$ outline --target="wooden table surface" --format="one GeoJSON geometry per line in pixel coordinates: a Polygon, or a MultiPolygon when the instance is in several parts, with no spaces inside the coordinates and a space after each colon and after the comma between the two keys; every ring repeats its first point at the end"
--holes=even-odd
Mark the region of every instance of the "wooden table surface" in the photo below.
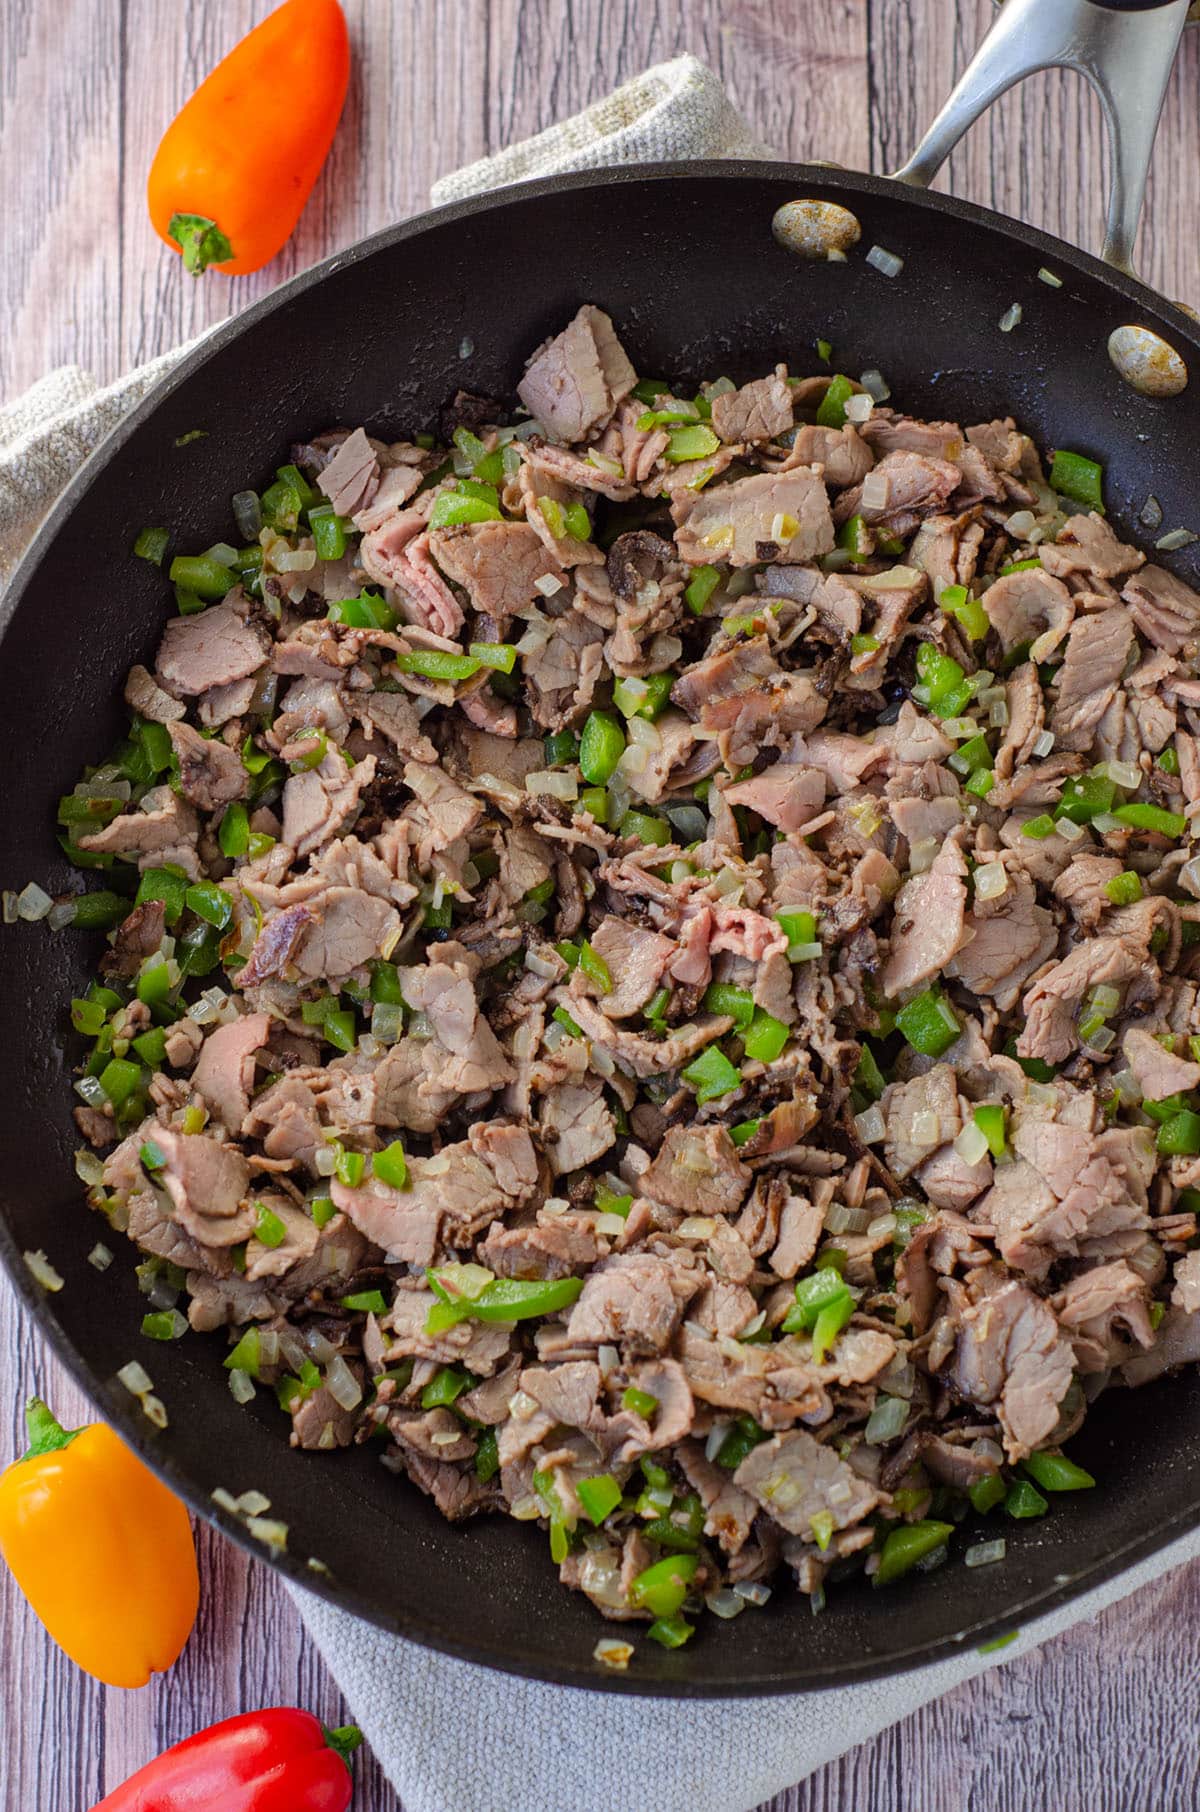
{"type": "MultiPolygon", "coordinates": [[[[345,0],[355,48],[352,91],[330,161],[293,241],[274,265],[250,279],[190,281],[152,235],[144,212],[143,183],[159,134],[180,103],[228,47],[269,9],[270,0],[0,0],[0,163],[6,196],[0,279],[0,404],[58,363],[79,363],[104,382],[244,305],[325,254],[422,207],[435,177],[564,117],[653,62],[691,50],[713,66],[760,135],[785,155],[888,170],[907,153],[984,30],[991,0],[548,0],[345,0]]],[[[1200,1805],[1200,1769],[1190,1694],[1200,1672],[1200,1565],[1177,1572],[1124,1606],[934,1704],[772,1802],[774,1812],[1022,1812],[1033,1807],[1159,1812],[1200,1805]]],[[[7,1579],[0,1585],[0,1805],[8,1812],[81,1812],[163,1747],[216,1718],[269,1702],[307,1705],[333,1725],[345,1717],[338,1693],[271,1574],[206,1529],[199,1531],[204,1589],[199,1628],[171,1676],[136,1695],[104,1690],[78,1673],[52,1646],[7,1579]]],[[[1074,77],[1040,76],[1006,99],[954,157],[949,180],[957,192],[1081,242],[1096,243],[1102,214],[1103,133],[1097,104],[1074,77]]],[[[1200,186],[1199,31],[1189,34],[1166,105],[1140,249],[1142,273],[1169,295],[1200,304],[1196,222],[1200,186]]],[[[87,1408],[0,1284],[0,1402],[10,1405],[0,1453],[18,1450],[16,1403],[36,1385],[70,1422],[87,1408]]],[[[359,1763],[358,1812],[400,1812],[399,1802],[369,1756],[359,1763]]],[[[577,1812],[640,1812],[598,1802],[577,1812]]]]}

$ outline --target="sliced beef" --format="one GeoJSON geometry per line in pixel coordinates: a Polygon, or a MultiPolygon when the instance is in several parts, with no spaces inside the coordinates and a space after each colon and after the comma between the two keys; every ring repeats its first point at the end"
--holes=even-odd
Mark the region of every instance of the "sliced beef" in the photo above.
{"type": "Polygon", "coordinates": [[[831,1520],[835,1530],[849,1528],[885,1501],[887,1496],[806,1431],[795,1429],[757,1445],[735,1471],[733,1484],[757,1500],[776,1522],[789,1533],[813,1536],[815,1518],[831,1520]]]}
{"type": "Polygon", "coordinates": [[[368,755],[350,768],[339,752],[329,752],[318,768],[290,775],[283,788],[283,841],[300,857],[318,849],[346,825],[357,810],[363,793],[376,774],[376,758],[368,755]]]}
{"type": "Polygon", "coordinates": [[[590,940],[594,949],[607,966],[612,980],[612,987],[597,1002],[608,1017],[621,1020],[639,1012],[660,986],[663,976],[678,947],[673,940],[613,915],[608,915],[600,923],[590,940]]]}
{"type": "Polygon", "coordinates": [[[777,439],[793,427],[794,418],[792,394],[784,376],[777,373],[744,385],[736,391],[715,396],[712,400],[712,424],[715,431],[725,443],[747,443],[777,439]]]}
{"type": "Polygon", "coordinates": [[[363,429],[359,426],[343,441],[332,458],[318,474],[317,484],[339,516],[353,517],[370,503],[378,490],[380,479],[379,460],[363,429]]]}
{"type": "Polygon", "coordinates": [[[478,523],[433,531],[430,536],[431,553],[445,576],[466,589],[475,611],[492,619],[501,634],[514,614],[541,597],[539,579],[562,579],[562,569],[529,523],[516,521],[478,523]]]}
{"type": "Polygon", "coordinates": [[[1106,520],[1095,512],[1070,517],[1054,544],[1044,544],[1040,555],[1044,569],[1053,576],[1063,579],[1082,577],[1100,582],[1109,582],[1141,568],[1145,562],[1145,555],[1138,550],[1121,543],[1106,520]]]}
{"type": "Polygon", "coordinates": [[[957,837],[952,835],[943,845],[929,871],[905,882],[896,899],[890,950],[880,981],[886,996],[890,998],[940,973],[961,948],[965,938],[966,865],[957,837]]]}
{"type": "Polygon", "coordinates": [[[268,650],[262,631],[239,615],[227,600],[195,614],[172,619],[167,625],[156,658],[156,678],[167,691],[177,696],[195,696],[256,674],[264,666],[268,650]]]}
{"type": "Polygon", "coordinates": [[[785,472],[748,477],[676,496],[671,508],[676,527],[676,545],[681,559],[691,566],[725,562],[738,569],[766,560],[794,563],[807,562],[833,549],[834,531],[824,484],[814,470],[802,467],[785,472]]]}
{"type": "Polygon", "coordinates": [[[1019,1282],[1007,1282],[962,1312],[951,1377],[958,1393],[980,1407],[996,1407],[1009,1460],[1015,1462],[1046,1442],[1058,1422],[1062,1402],[1073,1375],[1073,1352],[1069,1342],[1062,1334],[1050,1307],[1019,1282]]]}
{"type": "Polygon", "coordinates": [[[569,1315],[568,1336],[573,1345],[617,1344],[634,1353],[660,1354],[665,1352],[682,1319],[684,1310],[703,1280],[697,1271],[685,1270],[666,1259],[644,1252],[607,1259],[589,1273],[582,1292],[569,1315]]]}
{"type": "Polygon", "coordinates": [[[270,1033],[270,1016],[264,1013],[251,1013],[218,1027],[205,1039],[192,1078],[192,1084],[212,1113],[232,1135],[239,1133],[248,1112],[254,1083],[256,1054],[266,1043],[270,1033]]]}
{"type": "Polygon", "coordinates": [[[152,1138],[165,1160],[157,1176],[172,1201],[176,1218],[184,1231],[201,1245],[229,1247],[247,1238],[257,1224],[254,1207],[246,1198],[251,1173],[240,1149],[207,1136],[183,1134],[166,1127],[155,1127],[152,1138]]]}
{"type": "Polygon", "coordinates": [[[582,440],[591,430],[605,423],[636,382],[636,373],[618,339],[610,317],[589,303],[581,308],[566,329],[548,341],[534,354],[518,387],[518,395],[529,412],[542,424],[551,439],[564,443],[582,440]]]}
{"type": "Polygon", "coordinates": [[[1068,636],[1063,664],[1057,677],[1058,687],[1052,723],[1057,745],[1070,751],[1089,748],[1096,726],[1112,702],[1134,643],[1134,627],[1129,613],[1121,606],[1077,618],[1068,636]]]}
{"type": "Polygon", "coordinates": [[[216,739],[205,739],[188,724],[173,722],[169,726],[172,743],[179,763],[180,790],[189,801],[203,811],[216,812],[228,804],[247,795],[250,778],[238,750],[216,739]]]}
{"type": "Polygon", "coordinates": [[[1136,628],[1148,642],[1172,655],[1195,653],[1197,637],[1200,633],[1200,594],[1168,570],[1149,563],[1126,580],[1122,593],[1136,628]]]}
{"type": "Polygon", "coordinates": [[[124,698],[130,709],[149,721],[169,724],[184,717],[186,709],[185,705],[162,689],[145,667],[136,664],[130,671],[124,689],[124,698]]]}
{"type": "Polygon", "coordinates": [[[711,1126],[702,1128],[673,1126],[667,1133],[658,1154],[639,1180],[642,1193],[691,1215],[737,1214],[751,1182],[751,1173],[741,1161],[725,1127],[711,1126]]]}

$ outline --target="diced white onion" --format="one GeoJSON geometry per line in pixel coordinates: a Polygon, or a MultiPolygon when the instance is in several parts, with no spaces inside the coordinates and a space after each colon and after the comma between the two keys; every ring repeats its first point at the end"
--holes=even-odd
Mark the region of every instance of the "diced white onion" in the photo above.
{"type": "Polygon", "coordinates": [[[874,399],[868,394],[856,393],[847,399],[844,408],[844,412],[847,420],[858,423],[867,421],[873,413],[875,405],[874,399]]]}
{"type": "Polygon", "coordinates": [[[1085,827],[1068,818],[1064,817],[1055,821],[1055,828],[1058,835],[1067,842],[1072,843],[1081,839],[1085,836],[1085,827]]]}
{"type": "Polygon", "coordinates": [[[285,1328],[278,1333],[278,1350],[287,1367],[298,1373],[308,1357],[307,1351],[298,1334],[292,1328],[285,1328]]]}
{"type": "Polygon", "coordinates": [[[1108,1050],[1115,1041],[1116,1035],[1112,1028],[1106,1025],[1102,1025],[1086,1039],[1086,1048],[1092,1051],[1102,1053],[1108,1050]]]}
{"type": "Polygon", "coordinates": [[[535,774],[526,774],[526,794],[546,794],[553,799],[578,799],[579,789],[574,774],[566,774],[557,768],[543,768],[535,774]]]}
{"type": "Polygon", "coordinates": [[[271,1499],[257,1489],[251,1488],[241,1494],[236,1500],[236,1507],[239,1514],[255,1516],[263,1514],[271,1508],[271,1499]]]}
{"type": "Polygon", "coordinates": [[[140,1399],[140,1405],[143,1413],[153,1426],[161,1430],[166,1429],[169,1423],[169,1417],[165,1406],[160,1398],[153,1394],[148,1394],[140,1399]]]}
{"type": "Polygon", "coordinates": [[[1045,266],[1039,268],[1037,275],[1041,281],[1051,287],[1059,288],[1063,286],[1062,279],[1045,266]]]}
{"type": "Polygon", "coordinates": [[[1158,500],[1153,494],[1149,494],[1139,516],[1139,521],[1142,526],[1148,529],[1156,529],[1161,526],[1163,515],[1162,507],[1158,500]]]}
{"type": "Polygon", "coordinates": [[[861,503],[864,508],[872,510],[885,509],[890,495],[890,482],[886,474],[871,471],[867,473],[863,481],[861,491],[861,503]]]}
{"type": "Polygon", "coordinates": [[[1006,1552],[1006,1541],[1003,1537],[975,1544],[964,1553],[964,1564],[969,1568],[976,1568],[996,1563],[1004,1559],[1006,1552]]]}
{"type": "Polygon", "coordinates": [[[588,1045],[589,1063],[590,1067],[599,1074],[606,1077],[611,1077],[615,1072],[615,1062],[611,1054],[603,1047],[597,1043],[589,1041],[588,1045]]]}
{"type": "Polygon", "coordinates": [[[1124,790],[1136,790],[1140,784],[1142,777],[1140,768],[1134,763],[1114,760],[1101,763],[1091,771],[1109,779],[1124,790]]]}
{"type": "Polygon", "coordinates": [[[88,1187],[93,1187],[103,1182],[104,1164],[96,1153],[82,1147],[74,1153],[74,1166],[76,1174],[88,1187]]]}
{"type": "Polygon", "coordinates": [[[921,1109],[914,1114],[911,1122],[910,1137],[913,1144],[926,1148],[935,1146],[941,1142],[941,1127],[939,1117],[933,1110],[921,1109]]]}
{"type": "Polygon", "coordinates": [[[39,1249],[35,1251],[25,1251],[23,1255],[27,1267],[39,1285],[49,1293],[56,1293],[64,1287],[64,1279],[50,1262],[44,1251],[39,1249]]]}
{"type": "MultiPolygon", "coordinates": [[[[614,1213],[602,1213],[595,1216],[593,1223],[594,1229],[597,1233],[607,1237],[618,1238],[625,1232],[625,1223],[623,1217],[614,1213]]],[[[682,1225],[678,1231],[682,1234],[683,1230],[682,1225]]]]}
{"type": "Polygon", "coordinates": [[[97,1242],[88,1255],[88,1263],[99,1272],[105,1272],[112,1263],[114,1255],[103,1243],[97,1242]]]}
{"type": "Polygon", "coordinates": [[[940,846],[938,838],[928,837],[916,840],[910,847],[909,870],[911,874],[921,874],[927,872],[932,866],[940,846]]]}
{"type": "Polygon", "coordinates": [[[593,1659],[613,1671],[626,1671],[635,1651],[631,1643],[616,1638],[603,1638],[597,1642],[593,1651],[593,1659]]]}
{"type": "Polygon", "coordinates": [[[723,1588],[705,1597],[706,1607],[721,1620],[731,1620],[746,1609],[746,1599],[737,1595],[733,1590],[723,1588]]]}
{"type": "Polygon", "coordinates": [[[814,960],[821,957],[824,953],[822,944],[818,941],[796,943],[789,947],[789,956],[793,962],[800,962],[814,960]]]}
{"type": "Polygon", "coordinates": [[[705,1443],[705,1457],[711,1462],[715,1461],[728,1433],[730,1424],[727,1420],[717,1419],[710,1430],[705,1443]]]}
{"type": "Polygon", "coordinates": [[[870,1222],[867,1229],[868,1238],[874,1240],[889,1238],[895,1233],[897,1224],[895,1213],[889,1211],[870,1222]]]}
{"type": "Polygon", "coordinates": [[[139,1362],[134,1361],[126,1364],[116,1374],[117,1379],[133,1396],[141,1398],[153,1390],[152,1380],[139,1362]]]}
{"type": "Polygon", "coordinates": [[[1010,719],[1009,708],[1006,699],[1001,698],[993,701],[989,708],[989,726],[995,728],[1006,728],[1010,719]]]}
{"type": "Polygon", "coordinates": [[[956,1154],[968,1166],[973,1167],[981,1162],[989,1151],[987,1138],[972,1118],[954,1140],[953,1148],[956,1154]]]}
{"type": "Polygon", "coordinates": [[[559,1197],[548,1197],[542,1204],[541,1212],[556,1217],[566,1214],[570,1209],[570,1203],[567,1198],[559,1197]]]}
{"type": "Polygon", "coordinates": [[[893,279],[903,269],[904,259],[878,245],[873,245],[866,254],[866,262],[874,267],[883,275],[893,279]]]}
{"type": "Polygon", "coordinates": [[[1107,1017],[1115,1012],[1121,1004],[1121,991],[1108,984],[1099,984],[1092,989],[1089,998],[1091,1009],[1107,1017]]]}
{"type": "Polygon", "coordinates": [[[880,1142],[886,1137],[886,1126],[882,1112],[877,1103],[873,1103],[868,1109],[861,1113],[855,1115],[855,1125],[858,1136],[862,1143],[869,1145],[880,1142]]]}
{"type": "Polygon", "coordinates": [[[905,1428],[910,1411],[909,1403],[900,1397],[881,1396],[872,1411],[865,1428],[864,1437],[867,1445],[878,1446],[899,1436],[905,1428]]]}
{"type": "Polygon", "coordinates": [[[686,1239],[709,1240],[716,1231],[717,1224],[714,1218],[703,1216],[688,1216],[681,1222],[676,1230],[678,1236],[686,1239]]]}
{"type": "Polygon", "coordinates": [[[1011,515],[1002,523],[1008,533],[1022,540],[1026,538],[1036,525],[1036,518],[1032,510],[1024,507],[1011,515]]]}
{"type": "Polygon", "coordinates": [[[868,1210],[850,1208],[840,1203],[834,1202],[826,1211],[824,1218],[824,1227],[831,1233],[864,1233],[872,1218],[871,1214],[868,1210]]]}
{"type": "Polygon", "coordinates": [[[327,1177],[332,1176],[335,1172],[337,1159],[336,1154],[330,1146],[326,1145],[318,1148],[315,1153],[314,1160],[314,1167],[319,1175],[327,1177]]]}
{"type": "Polygon", "coordinates": [[[542,596],[551,597],[563,588],[563,580],[552,573],[539,576],[534,582],[534,587],[542,596]]]}
{"type": "Polygon", "coordinates": [[[974,875],[974,887],[976,898],[983,900],[997,898],[1004,894],[1008,887],[1008,876],[1004,864],[999,861],[993,861],[977,866],[974,875]]]}
{"type": "Polygon", "coordinates": [[[239,1404],[246,1404],[255,1397],[255,1383],[249,1372],[234,1367],[230,1372],[228,1381],[230,1393],[239,1404]]]}
{"type": "Polygon", "coordinates": [[[11,924],[17,922],[18,915],[17,904],[18,897],[15,891],[6,888],[2,895],[2,908],[0,908],[0,915],[4,924],[11,924]]]}
{"type": "Polygon", "coordinates": [[[1049,730],[1043,730],[1038,735],[1031,746],[1032,755],[1038,758],[1043,758],[1051,753],[1055,745],[1055,737],[1053,732],[1049,730]]]}
{"type": "Polygon", "coordinates": [[[1010,333],[1020,322],[1023,315],[1023,309],[1019,303],[1012,303],[998,321],[999,330],[1004,333],[1010,333]]]}
{"type": "Polygon", "coordinates": [[[764,1606],[770,1599],[772,1595],[771,1588],[759,1582],[750,1581],[736,1583],[732,1588],[733,1593],[750,1604],[760,1607],[764,1606]]]}
{"type": "Polygon", "coordinates": [[[870,577],[868,581],[873,592],[907,589],[921,580],[922,574],[915,568],[900,563],[870,577]]]}
{"type": "Polygon", "coordinates": [[[1184,887],[1196,897],[1200,897],[1200,856],[1195,856],[1182,866],[1179,872],[1179,878],[1184,887]]]}
{"type": "Polygon", "coordinates": [[[362,1401],[363,1392],[360,1385],[344,1359],[339,1355],[330,1362],[325,1373],[325,1384],[335,1402],[344,1410],[352,1410],[362,1401]]]}
{"type": "Polygon", "coordinates": [[[74,900],[55,903],[47,916],[47,927],[52,931],[58,931],[67,928],[75,919],[77,907],[74,900]]]}
{"type": "Polygon", "coordinates": [[[246,1519],[245,1527],[249,1533],[269,1547],[279,1550],[286,1549],[288,1536],[288,1525],[281,1521],[259,1517],[251,1517],[246,1519]]]}
{"type": "Polygon", "coordinates": [[[403,1008],[401,1004],[384,1002],[373,1005],[371,1020],[371,1029],[373,1037],[382,1045],[392,1045],[398,1042],[403,1032],[403,1008]]]}
{"type": "Polygon", "coordinates": [[[965,717],[954,718],[944,719],[940,726],[944,733],[956,740],[968,740],[978,733],[980,726],[975,718],[965,717]]]}
{"type": "Polygon", "coordinates": [[[27,922],[37,922],[48,915],[54,903],[51,896],[32,880],[20,893],[17,900],[17,917],[27,922]]]}
{"type": "Polygon", "coordinates": [[[1177,528],[1159,538],[1155,543],[1156,549],[1163,551],[1173,551],[1189,545],[1200,539],[1195,532],[1185,528],[1177,528]]]}
{"type": "Polygon", "coordinates": [[[890,388],[881,372],[875,368],[869,368],[860,374],[859,383],[876,404],[886,402],[891,395],[890,388]]]}

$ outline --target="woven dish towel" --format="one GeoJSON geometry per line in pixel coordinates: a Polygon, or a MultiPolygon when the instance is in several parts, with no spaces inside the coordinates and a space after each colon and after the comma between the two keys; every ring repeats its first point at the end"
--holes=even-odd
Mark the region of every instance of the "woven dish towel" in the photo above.
{"type": "MultiPolygon", "coordinates": [[[[985,1668],[1015,1657],[1200,1553],[1198,1532],[1027,1629],[997,1656],[971,1651],[925,1669],[836,1691],[761,1700],[694,1703],[626,1698],[521,1681],[433,1653],[365,1626],[301,1589],[293,1599],[407,1812],[628,1812],[745,1812],[985,1668]]],[[[438,203],[556,171],[691,157],[771,157],[739,117],[713,73],[689,56],[651,69],[572,120],[438,182],[432,196],[438,203]]],[[[180,355],[175,352],[100,391],[77,367],[54,372],[0,415],[0,580],[77,466],[180,355]]]]}

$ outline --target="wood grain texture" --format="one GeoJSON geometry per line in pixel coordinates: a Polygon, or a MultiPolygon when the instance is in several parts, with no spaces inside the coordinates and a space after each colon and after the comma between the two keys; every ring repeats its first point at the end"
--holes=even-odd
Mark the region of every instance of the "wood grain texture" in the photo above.
{"type": "MultiPolygon", "coordinates": [[[[268,272],[194,284],[159,246],[144,215],[144,175],[165,122],[225,48],[269,9],[267,0],[6,0],[0,6],[0,167],[5,177],[5,257],[0,262],[0,399],[14,395],[56,363],[77,362],[105,381],[228,315],[319,257],[422,207],[437,175],[550,124],[657,60],[689,50],[711,63],[759,134],[786,156],[889,169],[905,156],[971,52],[991,12],[983,0],[591,0],[345,0],[355,47],[353,87],[332,156],[292,243],[268,272]]],[[[1136,1599],[934,1704],[772,1802],[771,1812],[1025,1812],[1034,1805],[1142,1812],[1200,1806],[1200,1766],[1193,1732],[1200,1566],[1175,1573],[1136,1599]]],[[[303,1703],[333,1724],[347,1712],[274,1577],[207,1529],[199,1530],[204,1600],[196,1633],[174,1673],[139,1694],[110,1692],[85,1679],[55,1651],[9,1582],[0,1583],[0,1686],[8,1713],[0,1757],[0,1806],[23,1812],[81,1812],[163,1747],[210,1721],[256,1704],[303,1703]]],[[[946,179],[955,191],[1092,245],[1100,231],[1105,153],[1098,107],[1073,78],[1047,75],[1006,98],[955,154],[946,179]]],[[[1200,302],[1195,223],[1200,186],[1200,32],[1189,35],[1167,103],[1140,252],[1144,274],[1171,295],[1200,302]]],[[[67,1420],[87,1414],[85,1402],[49,1357],[6,1286],[0,1285],[0,1404],[8,1405],[3,1452],[19,1449],[16,1405],[33,1387],[47,1392],[67,1420]]],[[[359,1761],[356,1812],[403,1812],[371,1757],[359,1761]]],[[[598,1803],[578,1812],[635,1812],[598,1803]]]]}

